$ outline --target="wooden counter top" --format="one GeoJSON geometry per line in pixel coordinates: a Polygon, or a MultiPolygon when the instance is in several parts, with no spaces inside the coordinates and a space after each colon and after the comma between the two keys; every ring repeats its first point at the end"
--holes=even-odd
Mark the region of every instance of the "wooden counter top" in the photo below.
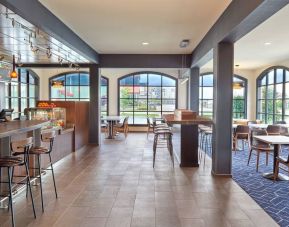
{"type": "Polygon", "coordinates": [[[50,121],[31,120],[27,120],[23,121],[12,121],[8,122],[0,123],[0,138],[6,137],[10,136],[14,134],[26,132],[41,128],[41,127],[46,125],[50,121]]]}
{"type": "Polygon", "coordinates": [[[180,120],[175,118],[174,114],[164,114],[163,117],[168,124],[173,124],[190,125],[195,125],[202,124],[209,125],[213,124],[213,121],[210,119],[203,117],[199,116],[198,115],[196,119],[188,120],[180,120]]]}

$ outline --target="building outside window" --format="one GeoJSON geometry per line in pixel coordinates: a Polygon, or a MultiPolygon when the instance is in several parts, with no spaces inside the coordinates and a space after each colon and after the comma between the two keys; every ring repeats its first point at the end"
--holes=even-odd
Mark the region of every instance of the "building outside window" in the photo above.
{"type": "Polygon", "coordinates": [[[146,117],[161,117],[162,114],[168,113],[172,113],[176,109],[177,105],[177,80],[170,76],[163,74],[151,72],[143,72],[141,73],[136,73],[127,75],[123,77],[118,80],[119,96],[119,100],[118,109],[120,116],[129,116],[129,123],[137,125],[146,124],[147,122],[146,117]]]}
{"type": "MultiPolygon", "coordinates": [[[[200,76],[199,89],[199,114],[203,116],[206,116],[212,118],[213,116],[213,107],[214,101],[213,103],[214,82],[214,78],[212,73],[207,73],[200,76]]],[[[247,117],[247,95],[246,97],[247,91],[247,80],[244,78],[240,76],[236,75],[234,75],[233,80],[233,118],[243,119],[247,117]]]]}
{"type": "MultiPolygon", "coordinates": [[[[90,88],[89,83],[89,74],[86,72],[71,72],[69,73],[64,73],[50,78],[49,81],[50,96],[50,100],[61,101],[89,101],[89,92],[90,88]],[[61,82],[63,86],[55,86],[51,85],[55,82],[61,82]]],[[[109,84],[107,78],[102,76],[101,79],[101,85],[100,89],[101,97],[101,115],[104,116],[108,114],[108,90],[109,84]]]]}
{"type": "Polygon", "coordinates": [[[12,116],[13,119],[18,118],[22,115],[24,115],[24,108],[35,107],[37,101],[39,97],[39,79],[37,75],[31,70],[25,69],[18,69],[18,77],[15,79],[11,79],[11,81],[5,83],[5,108],[10,109],[14,109],[12,116]]]}
{"type": "Polygon", "coordinates": [[[274,67],[266,70],[257,78],[257,118],[261,120],[265,123],[271,124],[277,121],[285,121],[289,122],[289,69],[284,67],[274,67]]]}

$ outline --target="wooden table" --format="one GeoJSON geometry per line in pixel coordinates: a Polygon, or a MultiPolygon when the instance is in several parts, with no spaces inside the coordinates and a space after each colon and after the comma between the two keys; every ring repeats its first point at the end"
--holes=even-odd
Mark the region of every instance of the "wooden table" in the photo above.
{"type": "Polygon", "coordinates": [[[114,139],[114,135],[113,128],[115,123],[120,121],[124,118],[120,116],[105,116],[100,119],[106,121],[107,121],[108,125],[108,137],[105,139],[114,139]]]}
{"type": "MultiPolygon", "coordinates": [[[[289,137],[285,136],[254,136],[254,138],[263,142],[274,145],[274,159],[273,168],[273,172],[267,173],[265,173],[262,175],[266,178],[273,180],[275,171],[276,169],[276,158],[278,157],[281,144],[282,145],[289,145],[289,137]]],[[[289,180],[289,178],[283,174],[279,173],[278,178],[280,180],[289,180]]]]}
{"type": "Polygon", "coordinates": [[[176,124],[177,124],[181,125],[180,144],[180,157],[178,157],[178,158],[180,162],[180,167],[198,167],[199,165],[198,154],[198,125],[201,124],[209,125],[213,124],[212,120],[203,117],[197,116],[197,118],[196,119],[188,120],[180,120],[175,118],[174,114],[164,114],[163,117],[166,122],[167,123],[171,125],[176,124]]]}

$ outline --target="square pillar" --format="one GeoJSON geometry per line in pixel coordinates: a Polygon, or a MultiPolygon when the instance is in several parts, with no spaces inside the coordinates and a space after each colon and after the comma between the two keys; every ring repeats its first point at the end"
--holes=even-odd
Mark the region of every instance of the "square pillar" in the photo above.
{"type": "Polygon", "coordinates": [[[234,51],[234,47],[233,43],[221,42],[214,49],[214,71],[214,114],[213,138],[212,169],[212,174],[217,175],[224,175],[231,176],[232,160],[232,105],[233,91],[232,87],[233,77],[234,51]]]}
{"type": "Polygon", "coordinates": [[[100,137],[100,85],[100,76],[99,69],[98,65],[94,64],[89,66],[89,70],[90,88],[90,93],[89,114],[89,143],[99,145],[100,137]]]}
{"type": "Polygon", "coordinates": [[[189,106],[190,110],[195,111],[198,113],[199,113],[199,85],[200,73],[200,69],[197,67],[193,67],[195,68],[191,68],[190,72],[189,89],[189,106]]]}

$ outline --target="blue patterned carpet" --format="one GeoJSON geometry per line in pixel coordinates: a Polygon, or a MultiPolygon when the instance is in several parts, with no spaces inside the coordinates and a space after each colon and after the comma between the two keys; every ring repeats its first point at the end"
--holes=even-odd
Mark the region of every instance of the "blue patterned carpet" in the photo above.
{"type": "MultiPolygon", "coordinates": [[[[243,151],[237,151],[237,153],[233,152],[232,157],[232,167],[233,179],[255,200],[281,227],[289,227],[289,181],[277,181],[275,182],[262,177],[262,173],[272,172],[273,166],[273,156],[270,156],[268,166],[265,165],[265,154],[260,154],[259,173],[256,172],[256,156],[252,154],[251,160],[249,166],[247,166],[247,162],[249,154],[247,148],[243,151]]],[[[281,156],[287,157],[289,151],[284,149],[281,156]]],[[[286,175],[289,173],[285,173],[286,175]]]]}

